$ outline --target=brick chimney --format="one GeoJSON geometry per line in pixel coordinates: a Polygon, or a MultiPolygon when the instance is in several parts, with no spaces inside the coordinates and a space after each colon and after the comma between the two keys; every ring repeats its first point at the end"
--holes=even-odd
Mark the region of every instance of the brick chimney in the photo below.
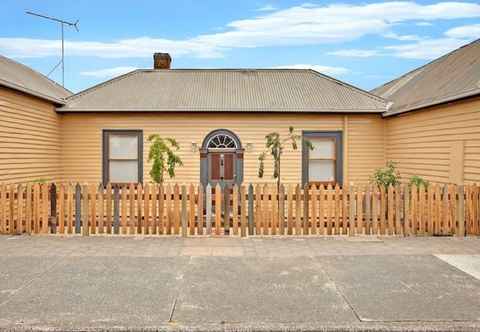
{"type": "Polygon", "coordinates": [[[153,57],[154,59],[154,69],[170,69],[171,67],[171,62],[172,60],[169,54],[167,53],[154,53],[153,57]]]}

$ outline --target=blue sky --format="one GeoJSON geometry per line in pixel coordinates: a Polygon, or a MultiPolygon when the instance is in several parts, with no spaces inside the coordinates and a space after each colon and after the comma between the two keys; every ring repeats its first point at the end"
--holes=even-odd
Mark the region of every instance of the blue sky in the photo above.
{"type": "MultiPolygon", "coordinates": [[[[173,58],[173,68],[299,68],[310,67],[365,89],[371,89],[464,44],[480,37],[480,4],[472,1],[419,1],[415,2],[353,1],[234,0],[114,1],[2,0],[0,6],[0,54],[10,57],[46,74],[58,63],[60,54],[59,25],[25,14],[26,9],[73,21],[79,19],[79,32],[66,28],[66,87],[76,92],[130,70],[151,67],[153,51],[170,52],[173,58]]],[[[62,73],[58,69],[50,77],[60,82],[62,73]]]]}

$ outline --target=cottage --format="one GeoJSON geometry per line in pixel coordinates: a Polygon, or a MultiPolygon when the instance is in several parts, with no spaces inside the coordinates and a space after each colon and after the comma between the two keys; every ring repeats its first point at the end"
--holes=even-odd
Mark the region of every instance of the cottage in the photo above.
{"type": "Polygon", "coordinates": [[[0,182],[24,182],[42,179],[58,179],[61,175],[61,163],[60,148],[61,144],[60,129],[60,117],[55,108],[65,103],[64,99],[72,93],[37,72],[23,65],[0,55],[0,182]]]}
{"type": "Polygon", "coordinates": [[[56,109],[62,117],[61,135],[62,139],[62,176],[67,180],[97,182],[112,182],[149,181],[148,148],[147,136],[154,133],[177,139],[181,146],[180,155],[185,165],[178,169],[175,181],[191,183],[234,182],[273,182],[269,168],[264,179],[257,177],[258,157],[265,145],[265,135],[273,131],[287,134],[289,126],[293,126],[297,132],[312,141],[316,149],[310,153],[304,148],[285,151],[282,170],[282,181],[286,183],[325,182],[342,183],[346,181],[367,182],[372,171],[385,164],[383,139],[384,123],[381,115],[386,109],[386,102],[381,98],[312,70],[194,69],[170,69],[170,57],[166,54],[155,54],[154,69],[137,70],[93,87],[68,98],[65,105],[56,109]]]}
{"type": "Polygon", "coordinates": [[[471,183],[480,181],[480,39],[456,50],[375,89],[371,92],[386,99],[391,103],[388,111],[384,114],[385,122],[386,159],[394,161],[405,179],[414,175],[421,176],[430,181],[445,183],[471,183]]]}

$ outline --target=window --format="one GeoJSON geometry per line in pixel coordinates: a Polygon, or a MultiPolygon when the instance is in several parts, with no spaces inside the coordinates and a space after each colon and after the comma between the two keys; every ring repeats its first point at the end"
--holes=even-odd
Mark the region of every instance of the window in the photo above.
{"type": "Polygon", "coordinates": [[[103,135],[103,179],[104,183],[131,183],[142,182],[143,166],[142,158],[143,154],[143,135],[141,131],[135,130],[104,130],[103,135]]]}
{"type": "Polygon", "coordinates": [[[341,132],[304,132],[303,159],[303,183],[342,183],[342,171],[343,173],[342,157],[341,132]],[[311,141],[314,150],[310,150],[306,144],[306,140],[311,141]]]}

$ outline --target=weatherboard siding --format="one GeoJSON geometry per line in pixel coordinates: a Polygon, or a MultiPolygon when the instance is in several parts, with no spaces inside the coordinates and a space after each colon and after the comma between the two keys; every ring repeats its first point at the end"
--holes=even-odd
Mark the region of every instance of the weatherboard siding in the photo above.
{"type": "Polygon", "coordinates": [[[458,182],[462,177],[465,182],[480,182],[480,99],[478,98],[412,112],[387,118],[386,124],[387,142],[386,147],[387,159],[394,161],[397,165],[403,178],[407,179],[414,175],[421,176],[431,181],[446,183],[458,182]],[[465,161],[462,168],[461,157],[465,161]],[[463,153],[461,148],[463,144],[463,153]]]}
{"type": "MultiPolygon", "coordinates": [[[[348,115],[282,114],[202,113],[198,114],[176,113],[153,113],[127,114],[75,113],[62,115],[61,136],[62,143],[61,152],[62,179],[68,181],[80,181],[97,182],[102,180],[102,129],[141,129],[144,133],[144,180],[150,180],[149,172],[151,165],[147,160],[149,145],[147,139],[150,134],[157,133],[164,137],[173,137],[179,141],[181,148],[179,154],[185,165],[177,169],[176,182],[198,182],[200,174],[200,159],[198,151],[192,153],[192,141],[200,147],[204,138],[210,131],[222,128],[231,130],[238,135],[244,148],[250,142],[253,146],[252,150],[246,150],[244,154],[244,182],[272,182],[271,160],[266,161],[265,177],[261,179],[257,178],[258,156],[264,148],[265,136],[274,130],[287,135],[289,125],[293,126],[299,134],[304,130],[332,131],[334,130],[343,131],[346,127],[349,133],[345,136],[349,142],[344,143],[347,149],[344,168],[344,182],[367,183],[374,169],[383,165],[385,161],[384,146],[384,120],[378,115],[348,115]]],[[[301,179],[301,150],[293,151],[288,147],[282,157],[282,181],[286,183],[299,183],[301,179]]]]}
{"type": "Polygon", "coordinates": [[[59,178],[61,166],[60,159],[60,116],[56,113],[52,104],[37,98],[0,86],[0,182],[12,183],[32,181],[40,179],[55,180],[59,178]]]}

